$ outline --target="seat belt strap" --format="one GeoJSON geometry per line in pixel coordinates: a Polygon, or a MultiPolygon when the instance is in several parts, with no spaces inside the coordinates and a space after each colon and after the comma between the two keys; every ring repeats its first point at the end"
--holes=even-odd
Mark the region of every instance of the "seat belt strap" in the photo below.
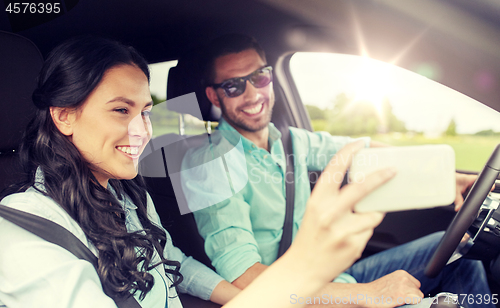
{"type": "MultiPolygon", "coordinates": [[[[78,258],[90,262],[95,268],[97,265],[97,257],[92,253],[88,247],[84,244],[72,233],[63,227],[54,222],[39,216],[15,209],[5,206],[0,204],[0,216],[14,224],[32,233],[49,242],[57,245],[67,250],[73,254],[78,258]]],[[[141,306],[133,296],[129,296],[125,298],[117,295],[111,295],[106,292],[104,292],[114,300],[116,305],[120,308],[141,308],[141,306]]]]}
{"type": "Polygon", "coordinates": [[[290,246],[292,241],[293,227],[293,217],[294,207],[295,191],[293,147],[291,135],[289,128],[287,128],[282,136],[282,140],[285,154],[286,162],[285,186],[286,194],[286,209],[282,236],[279,247],[278,254],[277,258],[281,257],[286,251],[290,246]]]}

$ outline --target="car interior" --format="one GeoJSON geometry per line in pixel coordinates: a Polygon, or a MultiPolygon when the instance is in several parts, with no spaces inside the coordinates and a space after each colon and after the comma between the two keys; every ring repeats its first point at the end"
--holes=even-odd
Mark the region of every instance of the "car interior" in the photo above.
{"type": "MultiPolygon", "coordinates": [[[[69,38],[82,35],[93,35],[111,38],[133,46],[139,50],[151,64],[176,61],[163,82],[166,90],[157,105],[173,113],[178,130],[156,135],[143,154],[140,169],[164,226],[172,236],[174,243],[186,254],[212,267],[203,247],[203,240],[198,233],[192,213],[185,212],[186,202],[179,184],[182,158],[189,148],[207,142],[207,136],[220,118],[220,111],[209,102],[199,82],[201,73],[196,61],[204,45],[214,38],[227,33],[244,33],[255,37],[266,51],[268,64],[272,65],[276,76],[273,82],[276,98],[272,121],[281,132],[291,126],[313,130],[314,119],[292,76],[291,60],[296,52],[321,52],[365,56],[415,71],[415,63],[422,61],[439,64],[440,83],[479,102],[497,117],[500,105],[500,4],[489,0],[473,1],[460,0],[422,1],[372,0],[331,1],[313,0],[253,0],[237,1],[221,0],[211,1],[195,0],[137,1],[61,0],[59,13],[45,13],[14,12],[14,1],[4,0],[5,10],[0,11],[0,103],[3,107],[0,117],[0,191],[19,180],[20,170],[16,163],[18,146],[24,129],[35,109],[31,102],[31,94],[44,59],[52,48],[69,38]],[[203,132],[186,134],[185,127],[195,118],[203,122],[203,132]],[[474,86],[476,78],[484,81],[484,88],[474,86]],[[473,72],[488,72],[480,76],[473,72]]],[[[452,205],[443,207],[388,213],[365,249],[364,257],[437,231],[446,230],[456,215],[452,205]]],[[[475,251],[475,258],[483,260],[488,272],[492,293],[500,293],[500,262],[497,262],[500,232],[496,232],[483,250],[475,251]],[[484,258],[484,250],[494,252],[484,258]]],[[[481,211],[482,219],[471,224],[475,235],[485,228],[483,222],[494,218],[496,207],[481,211]]],[[[181,299],[185,307],[221,307],[181,293],[181,299]]],[[[481,167],[494,149],[490,146],[485,152],[481,167]]],[[[471,170],[457,168],[464,172],[478,174],[482,168],[471,170]]],[[[498,198],[499,184],[490,198],[498,198]]],[[[493,142],[500,145],[500,134],[496,134],[493,142]]],[[[481,204],[477,204],[473,215],[477,216],[481,204]]],[[[317,177],[317,173],[311,173],[311,179],[317,177]]],[[[498,171],[492,180],[498,179],[498,171]]]]}

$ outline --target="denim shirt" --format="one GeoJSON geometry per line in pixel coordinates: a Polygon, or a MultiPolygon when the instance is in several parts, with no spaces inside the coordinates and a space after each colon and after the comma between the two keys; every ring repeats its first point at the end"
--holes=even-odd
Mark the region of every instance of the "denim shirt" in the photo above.
{"type": "MultiPolygon", "coordinates": [[[[9,308],[26,307],[116,307],[115,303],[103,293],[99,278],[93,266],[86,261],[80,260],[63,248],[45,241],[40,238],[0,217],[0,306],[4,305],[9,308]]],[[[46,218],[64,227],[82,241],[97,256],[97,250],[87,238],[78,224],[53,200],[31,187],[27,191],[10,195],[2,200],[2,204],[46,218]]],[[[213,290],[223,279],[206,266],[190,257],[185,256],[179,249],[173,246],[170,236],[167,231],[167,241],[163,254],[166,259],[179,261],[181,265],[180,271],[184,278],[183,282],[177,287],[179,291],[208,300],[213,290]]],[[[139,301],[137,292],[136,296],[142,307],[175,308],[182,307],[175,288],[170,287],[174,278],[165,273],[163,266],[158,266],[150,271],[155,280],[154,286],[143,301],[139,301]]],[[[123,196],[122,200],[118,200],[126,212],[126,227],[129,232],[143,230],[136,212],[137,208],[127,196],[123,196]]],[[[150,196],[147,194],[147,211],[149,219],[156,225],[162,227],[150,196]]],[[[38,169],[35,186],[39,189],[44,190],[42,171],[38,169]]],[[[153,263],[159,260],[159,256],[155,254],[153,263]]],[[[107,187],[114,193],[113,188],[107,187]]]]}
{"type": "MultiPolygon", "coordinates": [[[[182,164],[181,182],[188,204],[194,215],[200,233],[205,240],[205,250],[219,274],[231,283],[257,262],[268,266],[276,260],[279,245],[282,235],[286,201],[286,160],[280,133],[272,123],[269,124],[268,151],[259,147],[248,139],[242,136],[226,121],[221,120],[217,129],[210,139],[210,144],[188,150],[182,164]]],[[[301,129],[290,127],[293,146],[295,191],[293,231],[293,237],[300,226],[311,191],[308,171],[319,171],[325,168],[334,154],[347,144],[356,140],[348,137],[333,136],[325,132],[311,132],[301,129]]],[[[350,275],[343,274],[335,281],[340,282],[356,282],[350,275]]],[[[368,147],[371,139],[363,138],[368,147]]]]}

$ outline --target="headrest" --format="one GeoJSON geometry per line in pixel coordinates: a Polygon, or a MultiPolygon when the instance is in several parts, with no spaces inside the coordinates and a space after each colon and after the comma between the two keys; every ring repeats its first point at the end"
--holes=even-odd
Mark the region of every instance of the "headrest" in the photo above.
{"type": "Polygon", "coordinates": [[[33,116],[36,109],[32,101],[31,97],[36,85],[36,79],[43,64],[43,58],[37,47],[29,40],[16,34],[0,31],[0,131],[2,135],[0,138],[0,153],[12,151],[17,148],[22,138],[22,135],[29,121],[33,116]]]}
{"type": "Polygon", "coordinates": [[[196,117],[201,120],[206,121],[219,121],[221,114],[220,109],[214,106],[208,99],[205,93],[205,89],[202,85],[202,79],[203,73],[200,62],[200,53],[196,52],[192,52],[181,59],[180,58],[176,67],[172,67],[169,71],[167,85],[167,108],[178,113],[189,114],[196,117]]]}

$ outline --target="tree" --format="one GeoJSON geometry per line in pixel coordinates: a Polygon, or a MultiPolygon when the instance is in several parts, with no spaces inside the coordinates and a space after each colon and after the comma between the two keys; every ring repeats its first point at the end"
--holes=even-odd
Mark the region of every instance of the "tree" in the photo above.
{"type": "Polygon", "coordinates": [[[333,103],[333,107],[327,116],[328,124],[325,129],[334,135],[373,135],[380,132],[384,133],[389,132],[407,132],[404,122],[398,119],[392,112],[392,107],[387,99],[384,101],[381,112],[378,111],[373,103],[366,101],[353,101],[343,93],[338,95],[333,103]]]}
{"type": "Polygon", "coordinates": [[[307,111],[311,120],[324,120],[326,119],[325,115],[325,111],[316,106],[310,105],[305,105],[307,111]]]}
{"type": "Polygon", "coordinates": [[[449,124],[447,130],[446,128],[445,135],[448,136],[455,136],[457,135],[456,130],[456,124],[454,119],[451,119],[450,123],[449,124]]]}
{"type": "Polygon", "coordinates": [[[165,102],[165,99],[161,99],[156,96],[157,95],[151,94],[152,99],[153,103],[154,107],[155,106],[163,102],[165,102]]]}
{"type": "Polygon", "coordinates": [[[374,105],[368,102],[361,101],[357,102],[351,103],[346,107],[339,111],[338,116],[334,116],[329,122],[328,131],[335,135],[372,135],[376,134],[380,123],[380,118],[374,105]]]}
{"type": "Polygon", "coordinates": [[[500,136],[500,132],[496,132],[491,129],[487,129],[489,130],[483,130],[476,133],[473,135],[482,136],[500,136]]]}
{"type": "Polygon", "coordinates": [[[385,132],[399,132],[403,133],[407,132],[404,122],[400,120],[393,114],[392,110],[392,106],[387,98],[385,98],[382,104],[382,112],[383,120],[385,124],[385,132]]]}
{"type": "Polygon", "coordinates": [[[153,107],[151,115],[151,122],[158,126],[174,126],[178,125],[178,114],[175,112],[167,109],[167,105],[165,101],[156,97],[153,93],[151,96],[153,101],[153,107]]]}

